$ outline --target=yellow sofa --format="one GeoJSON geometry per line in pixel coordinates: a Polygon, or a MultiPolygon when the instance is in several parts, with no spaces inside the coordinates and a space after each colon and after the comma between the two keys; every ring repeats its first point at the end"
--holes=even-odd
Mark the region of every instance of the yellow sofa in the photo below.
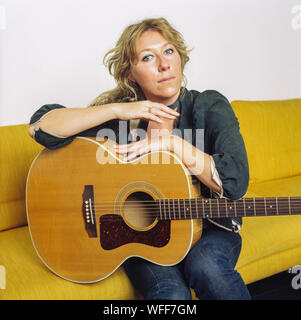
{"type": "MultiPolygon", "coordinates": [[[[121,267],[108,278],[100,282],[92,284],[81,284],[69,282],[55,275],[45,267],[37,255],[32,244],[26,220],[25,195],[25,188],[27,173],[33,159],[43,147],[30,138],[27,133],[28,125],[0,126],[0,268],[0,300],[15,299],[137,299],[141,297],[135,292],[121,267]]],[[[301,99],[278,101],[233,101],[232,105],[240,122],[241,131],[245,141],[250,165],[250,185],[246,197],[275,196],[301,196],[301,99]]],[[[242,252],[236,267],[247,284],[251,283],[287,269],[301,263],[301,215],[293,216],[261,217],[252,217],[244,218],[243,227],[241,233],[243,240],[242,252]]]]}

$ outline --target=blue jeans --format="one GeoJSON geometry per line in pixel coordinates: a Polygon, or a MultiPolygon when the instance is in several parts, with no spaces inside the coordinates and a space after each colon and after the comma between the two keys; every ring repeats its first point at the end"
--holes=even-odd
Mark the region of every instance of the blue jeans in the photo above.
{"type": "Polygon", "coordinates": [[[124,262],[123,267],[133,285],[145,299],[150,300],[188,300],[192,299],[190,288],[193,288],[198,298],[202,300],[247,300],[251,299],[249,292],[239,273],[234,268],[239,256],[241,249],[241,238],[239,234],[222,229],[208,222],[200,239],[181,262],[173,266],[161,266],[137,257],[130,258],[124,262]]]}

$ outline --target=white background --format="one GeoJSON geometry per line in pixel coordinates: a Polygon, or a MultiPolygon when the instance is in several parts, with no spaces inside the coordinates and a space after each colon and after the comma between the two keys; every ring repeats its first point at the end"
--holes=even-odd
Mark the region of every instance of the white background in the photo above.
{"type": "Polygon", "coordinates": [[[194,49],[185,73],[188,79],[188,89],[204,90],[213,89],[220,91],[230,100],[260,100],[283,99],[301,97],[301,28],[294,28],[293,19],[298,22],[297,15],[292,12],[294,7],[301,4],[301,0],[155,0],[148,1],[132,0],[0,0],[0,125],[9,125],[27,123],[34,111],[44,104],[51,103],[59,103],[68,107],[84,107],[100,93],[113,87],[115,83],[102,64],[103,55],[113,47],[124,28],[129,24],[147,17],[165,17],[178,30],[182,33],[189,47],[194,49]]]}

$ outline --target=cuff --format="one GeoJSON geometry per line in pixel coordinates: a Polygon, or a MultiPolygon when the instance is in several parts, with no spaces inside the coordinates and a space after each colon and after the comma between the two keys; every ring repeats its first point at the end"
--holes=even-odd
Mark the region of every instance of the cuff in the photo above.
{"type": "Polygon", "coordinates": [[[216,169],[214,160],[212,156],[210,156],[211,162],[211,174],[212,178],[216,183],[217,184],[221,187],[221,193],[215,192],[213,193],[215,194],[220,198],[224,198],[223,193],[222,181],[221,180],[218,173],[217,169],[216,169]]]}

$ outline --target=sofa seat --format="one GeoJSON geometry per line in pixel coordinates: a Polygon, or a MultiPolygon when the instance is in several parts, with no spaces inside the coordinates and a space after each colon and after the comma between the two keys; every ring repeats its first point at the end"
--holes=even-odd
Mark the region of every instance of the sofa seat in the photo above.
{"type": "MultiPolygon", "coordinates": [[[[243,218],[243,226],[241,232],[243,243],[242,251],[236,267],[240,272],[245,282],[250,283],[283,271],[288,269],[293,265],[299,265],[301,262],[301,214],[289,216],[249,217],[243,218]]],[[[300,196],[301,175],[297,176],[272,180],[254,184],[250,184],[246,197],[274,197],[276,194],[278,197],[285,196],[300,196]]]]}
{"type": "Polygon", "coordinates": [[[24,226],[0,232],[0,247],[6,249],[0,251],[0,264],[5,266],[6,276],[6,290],[0,290],[0,300],[25,300],[70,300],[116,300],[139,299],[122,268],[120,268],[111,276],[99,282],[88,284],[81,284],[68,281],[61,278],[50,271],[39,258],[32,244],[28,227],[24,226]]]}

